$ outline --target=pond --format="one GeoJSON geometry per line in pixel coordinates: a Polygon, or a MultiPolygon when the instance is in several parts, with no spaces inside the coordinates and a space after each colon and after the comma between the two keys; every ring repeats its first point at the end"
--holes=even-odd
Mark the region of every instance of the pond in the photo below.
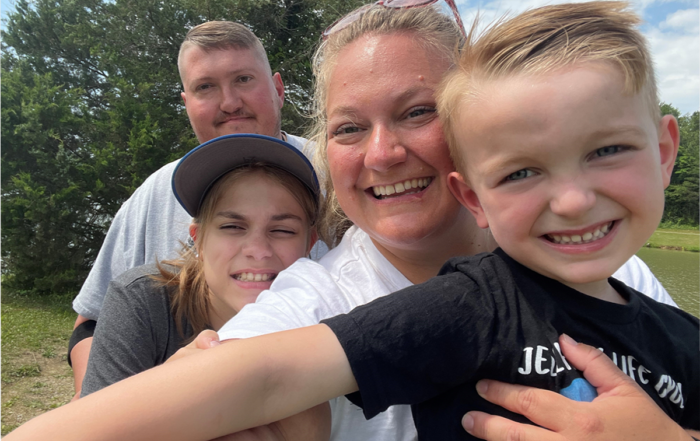
{"type": "Polygon", "coordinates": [[[681,309],[700,318],[700,253],[648,248],[642,248],[637,254],[650,268],[681,309]]]}

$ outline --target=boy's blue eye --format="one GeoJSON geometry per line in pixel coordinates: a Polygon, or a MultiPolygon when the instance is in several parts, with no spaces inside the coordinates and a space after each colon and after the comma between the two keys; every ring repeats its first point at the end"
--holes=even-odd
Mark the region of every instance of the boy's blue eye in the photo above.
{"type": "Polygon", "coordinates": [[[515,172],[511,174],[506,177],[506,181],[511,181],[524,179],[528,177],[532,176],[535,174],[532,170],[528,169],[523,169],[515,172]]]}
{"type": "Polygon", "coordinates": [[[595,153],[598,157],[600,157],[612,155],[621,151],[622,150],[622,146],[616,145],[611,145],[613,146],[608,146],[597,149],[595,153]]]}

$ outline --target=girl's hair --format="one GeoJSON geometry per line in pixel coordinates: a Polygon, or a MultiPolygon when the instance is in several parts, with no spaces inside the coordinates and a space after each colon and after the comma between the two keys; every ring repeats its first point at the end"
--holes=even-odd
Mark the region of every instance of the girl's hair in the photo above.
{"type": "Polygon", "coordinates": [[[192,328],[193,334],[186,342],[193,340],[196,335],[210,325],[209,317],[210,291],[205,279],[202,264],[197,251],[207,233],[215,214],[215,210],[225,191],[243,177],[253,174],[257,174],[271,180],[289,191],[302,208],[309,222],[309,231],[316,224],[319,210],[319,201],[301,181],[285,170],[264,163],[256,162],[237,168],[220,178],[212,187],[205,197],[198,217],[193,219],[193,223],[200,226],[193,246],[184,245],[178,259],[156,262],[160,273],[151,277],[156,281],[173,288],[171,292],[171,312],[175,320],[179,334],[184,338],[185,334],[184,323],[189,322],[192,328]]]}
{"type": "Polygon", "coordinates": [[[318,231],[321,238],[331,247],[337,245],[345,232],[352,224],[339,205],[330,176],[327,158],[327,92],[333,70],[337,63],[339,52],[347,45],[364,35],[387,35],[395,33],[405,33],[413,36],[417,47],[425,51],[429,50],[442,55],[454,65],[464,41],[464,37],[455,21],[432,6],[406,9],[387,8],[380,5],[373,5],[360,18],[340,31],[333,33],[321,43],[314,56],[313,63],[315,86],[312,117],[315,119],[308,138],[315,143],[314,164],[326,196],[322,203],[318,231]]]}

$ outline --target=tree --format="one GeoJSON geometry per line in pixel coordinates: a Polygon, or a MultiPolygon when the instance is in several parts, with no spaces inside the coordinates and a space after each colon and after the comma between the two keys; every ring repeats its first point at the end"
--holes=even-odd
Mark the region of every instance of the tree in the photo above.
{"type": "Polygon", "coordinates": [[[179,46],[189,28],[209,20],[235,20],[247,25],[260,37],[269,54],[272,70],[281,72],[287,88],[282,127],[292,133],[302,133],[306,121],[299,111],[307,110],[311,89],[310,57],[324,27],[362,1],[324,0],[179,0],[171,1],[133,0],[17,0],[15,12],[8,16],[3,36],[2,77],[2,260],[3,286],[37,292],[74,292],[82,283],[100,247],[110,222],[119,207],[149,174],[197,145],[180,99],[181,88],[176,65],[179,46]]]}

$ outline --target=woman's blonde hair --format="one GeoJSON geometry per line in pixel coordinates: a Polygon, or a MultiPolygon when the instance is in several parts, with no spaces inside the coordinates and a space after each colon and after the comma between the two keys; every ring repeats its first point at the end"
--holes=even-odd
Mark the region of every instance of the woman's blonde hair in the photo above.
{"type": "Polygon", "coordinates": [[[171,312],[175,320],[179,334],[185,338],[185,323],[189,322],[193,333],[185,342],[191,341],[200,332],[210,326],[209,314],[210,290],[205,279],[202,262],[197,253],[214,217],[216,208],[226,190],[242,178],[254,174],[259,174],[288,190],[302,208],[308,220],[308,235],[317,222],[319,207],[319,201],[301,181],[285,170],[262,163],[256,162],[237,168],[220,178],[206,195],[198,215],[192,222],[199,226],[197,236],[194,240],[194,246],[184,245],[179,259],[162,261],[157,263],[160,274],[152,276],[154,280],[172,288],[171,293],[171,312]]]}
{"type": "Polygon", "coordinates": [[[352,224],[339,205],[330,176],[327,154],[327,93],[331,75],[338,59],[339,52],[347,45],[364,35],[386,35],[396,33],[409,33],[414,36],[417,46],[424,50],[430,50],[442,55],[454,65],[460,49],[464,42],[464,38],[458,25],[452,18],[441,13],[437,8],[432,6],[406,9],[394,9],[374,4],[362,16],[342,30],[331,34],[318,48],[314,56],[313,63],[315,86],[313,105],[313,114],[314,122],[308,137],[316,146],[313,161],[326,196],[322,203],[318,229],[320,237],[331,247],[337,245],[345,232],[352,224]]]}

